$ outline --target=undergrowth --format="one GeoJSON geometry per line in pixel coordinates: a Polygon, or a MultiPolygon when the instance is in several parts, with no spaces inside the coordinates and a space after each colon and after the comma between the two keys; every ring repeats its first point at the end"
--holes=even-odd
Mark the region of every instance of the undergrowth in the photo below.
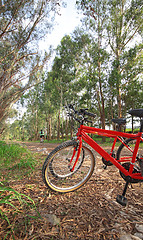
{"type": "MultiPolygon", "coordinates": [[[[14,224],[14,220],[19,213],[23,219],[32,218],[30,217],[33,217],[25,212],[33,209],[36,211],[36,215],[34,214],[36,217],[39,216],[34,201],[28,196],[17,191],[9,186],[9,179],[16,180],[17,178],[21,178],[25,175],[30,175],[36,163],[35,159],[30,152],[26,149],[17,144],[7,144],[4,142],[0,141],[0,197],[0,217],[1,221],[0,232],[4,231],[4,239],[15,239],[16,224],[14,224]]],[[[22,220],[25,221],[26,223],[26,220],[22,220]]]]}

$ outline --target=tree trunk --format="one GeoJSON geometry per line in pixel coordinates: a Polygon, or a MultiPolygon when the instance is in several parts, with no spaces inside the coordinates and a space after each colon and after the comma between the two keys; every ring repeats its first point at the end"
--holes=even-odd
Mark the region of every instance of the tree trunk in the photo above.
{"type": "Polygon", "coordinates": [[[60,110],[58,114],[57,128],[57,140],[61,139],[60,138],[60,110]]]}
{"type": "Polygon", "coordinates": [[[68,120],[66,116],[66,123],[65,127],[66,135],[66,140],[68,140],[68,120]]]}
{"type": "MultiPolygon", "coordinates": [[[[100,15],[99,13],[97,17],[98,19],[98,74],[99,90],[99,94],[100,94],[99,98],[101,102],[100,109],[100,113],[101,123],[102,129],[105,129],[105,114],[104,103],[104,99],[102,90],[102,86],[101,71],[101,41],[102,37],[101,28],[100,15]]],[[[102,139],[104,143],[106,139],[105,138],[104,136],[102,139]]],[[[100,3],[98,3],[98,8],[100,7],[100,3]]]]}
{"type": "Polygon", "coordinates": [[[71,140],[73,137],[73,118],[71,118],[70,126],[70,130],[71,140]]]}
{"type": "MultiPolygon", "coordinates": [[[[35,140],[38,140],[38,113],[37,109],[36,110],[35,114],[36,114],[35,119],[36,123],[35,121],[35,140]]],[[[37,107],[36,105],[36,109],[37,107]]]]}
{"type": "Polygon", "coordinates": [[[64,130],[63,117],[63,113],[62,115],[62,119],[61,128],[62,140],[64,140],[64,130]]]}
{"type": "Polygon", "coordinates": [[[51,117],[49,117],[49,122],[48,126],[49,132],[49,140],[51,140],[51,117]]]}
{"type": "Polygon", "coordinates": [[[2,134],[5,129],[6,128],[1,128],[0,131],[0,136],[2,134]]]}
{"type": "Polygon", "coordinates": [[[118,94],[118,117],[121,118],[122,117],[122,113],[121,102],[121,90],[119,85],[118,94]]]}

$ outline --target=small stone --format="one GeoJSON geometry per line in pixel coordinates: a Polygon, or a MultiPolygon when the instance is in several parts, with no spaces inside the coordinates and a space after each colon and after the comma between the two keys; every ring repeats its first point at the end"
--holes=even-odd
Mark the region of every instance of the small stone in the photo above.
{"type": "Polygon", "coordinates": [[[47,218],[48,222],[52,224],[54,226],[60,224],[60,218],[57,218],[56,215],[52,214],[44,214],[43,217],[47,218]]]}
{"type": "Polygon", "coordinates": [[[139,233],[140,232],[143,233],[143,225],[139,224],[136,224],[135,227],[139,233]]]}
{"type": "Polygon", "coordinates": [[[143,239],[143,234],[139,232],[137,232],[133,235],[139,239],[143,239]]]}
{"type": "Polygon", "coordinates": [[[121,235],[119,239],[120,240],[132,240],[131,235],[127,234],[123,234],[125,235],[121,235]]]}

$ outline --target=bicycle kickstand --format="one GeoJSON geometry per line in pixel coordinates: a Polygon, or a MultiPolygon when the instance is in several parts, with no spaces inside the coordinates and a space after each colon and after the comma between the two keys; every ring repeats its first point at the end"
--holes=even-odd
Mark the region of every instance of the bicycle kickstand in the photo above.
{"type": "Polygon", "coordinates": [[[126,192],[128,187],[129,181],[126,181],[126,182],[122,195],[117,195],[116,201],[123,206],[126,206],[127,204],[127,198],[125,196],[126,192]]]}

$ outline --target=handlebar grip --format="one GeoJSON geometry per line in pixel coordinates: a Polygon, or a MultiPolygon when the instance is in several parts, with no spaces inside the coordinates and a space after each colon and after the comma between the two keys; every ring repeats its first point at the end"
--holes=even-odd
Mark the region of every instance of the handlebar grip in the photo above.
{"type": "Polygon", "coordinates": [[[95,118],[97,116],[95,114],[85,111],[84,113],[87,115],[95,118]]]}
{"type": "Polygon", "coordinates": [[[85,119],[86,122],[93,123],[93,122],[87,119],[85,119]]]}

